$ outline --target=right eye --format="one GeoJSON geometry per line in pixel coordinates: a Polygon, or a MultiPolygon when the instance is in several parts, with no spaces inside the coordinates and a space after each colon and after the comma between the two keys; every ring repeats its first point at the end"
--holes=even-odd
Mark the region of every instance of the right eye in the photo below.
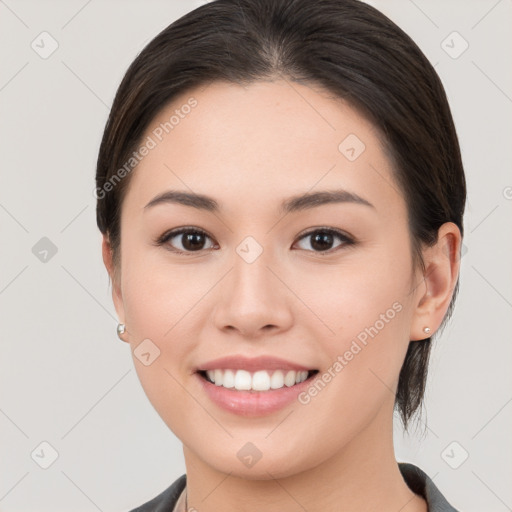
{"type": "Polygon", "coordinates": [[[205,243],[205,239],[210,239],[212,238],[205,232],[199,228],[187,227],[184,228],[180,228],[166,232],[155,241],[156,245],[163,246],[168,249],[179,254],[189,255],[192,253],[209,249],[204,247],[205,243]]]}

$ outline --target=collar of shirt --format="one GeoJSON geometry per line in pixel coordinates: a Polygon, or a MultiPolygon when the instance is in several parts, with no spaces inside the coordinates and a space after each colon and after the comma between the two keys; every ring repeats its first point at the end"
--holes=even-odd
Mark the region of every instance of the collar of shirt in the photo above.
{"type": "MultiPolygon", "coordinates": [[[[398,465],[405,482],[413,492],[423,497],[427,503],[428,507],[428,512],[459,512],[446,499],[428,475],[418,467],[413,464],[400,462],[398,465]]],[[[172,512],[187,512],[186,507],[186,474],[182,474],[173,484],[152,500],[131,511],[132,512],[158,512],[166,510],[172,510],[172,512]]]]}

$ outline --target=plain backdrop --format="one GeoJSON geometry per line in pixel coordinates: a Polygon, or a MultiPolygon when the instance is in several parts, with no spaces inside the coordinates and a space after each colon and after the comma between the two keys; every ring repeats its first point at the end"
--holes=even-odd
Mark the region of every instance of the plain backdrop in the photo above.
{"type": "MultiPolygon", "coordinates": [[[[203,3],[183,0],[134,1],[92,0],[43,1],[0,0],[0,173],[1,270],[0,275],[0,512],[126,511],[158,494],[185,472],[181,443],[162,421],[145,396],[135,372],[128,345],[119,341],[107,274],[101,258],[101,238],[95,222],[94,173],[99,144],[112,100],[124,72],[146,43],[177,18],[203,3]]],[[[417,464],[430,476],[452,504],[463,512],[504,512],[512,509],[512,379],[511,364],[512,301],[511,236],[512,214],[512,65],[511,0],[377,0],[370,2],[411,35],[435,67],[447,91],[461,145],[468,185],[460,291],[453,318],[433,348],[423,420],[427,434],[403,435],[396,420],[395,443],[397,460],[417,464]]]]}

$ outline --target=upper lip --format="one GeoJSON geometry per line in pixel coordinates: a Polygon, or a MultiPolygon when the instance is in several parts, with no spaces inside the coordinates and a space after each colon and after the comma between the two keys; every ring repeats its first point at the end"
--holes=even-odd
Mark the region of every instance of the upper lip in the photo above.
{"type": "Polygon", "coordinates": [[[313,368],[272,356],[261,356],[254,358],[250,358],[239,355],[233,355],[209,361],[198,366],[196,371],[220,369],[241,369],[249,371],[267,370],[274,370],[281,369],[285,370],[306,371],[312,370],[313,368]]]}

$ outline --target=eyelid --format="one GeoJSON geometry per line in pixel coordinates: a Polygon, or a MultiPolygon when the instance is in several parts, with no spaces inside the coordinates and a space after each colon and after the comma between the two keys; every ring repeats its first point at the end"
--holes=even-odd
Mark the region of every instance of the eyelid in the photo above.
{"type": "Polygon", "coordinates": [[[320,226],[316,227],[310,228],[298,235],[298,240],[313,233],[320,232],[324,232],[331,234],[336,235],[347,240],[354,240],[352,236],[339,229],[331,227],[325,226],[320,226]]]}
{"type": "Polygon", "coordinates": [[[166,231],[156,239],[156,242],[163,243],[170,238],[188,232],[196,232],[209,237],[212,238],[205,230],[192,226],[186,226],[172,229],[166,231]]]}

